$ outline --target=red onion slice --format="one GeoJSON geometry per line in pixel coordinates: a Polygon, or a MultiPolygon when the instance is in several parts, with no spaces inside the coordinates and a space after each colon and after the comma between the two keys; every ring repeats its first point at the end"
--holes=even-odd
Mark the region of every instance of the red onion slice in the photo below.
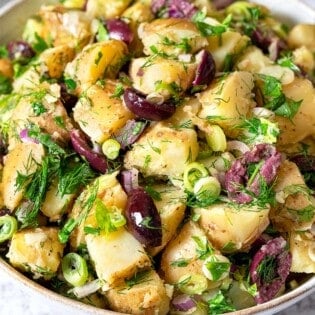
{"type": "Polygon", "coordinates": [[[128,24],[124,21],[120,19],[108,19],[106,22],[106,27],[108,31],[109,35],[110,38],[123,41],[128,45],[133,41],[134,35],[128,24]]]}
{"type": "Polygon", "coordinates": [[[215,62],[211,54],[211,53],[206,50],[202,50],[197,54],[196,59],[200,60],[197,68],[195,78],[193,82],[192,81],[193,86],[200,86],[204,85],[206,86],[213,80],[215,76],[216,68],[215,62]]]}
{"type": "Polygon", "coordinates": [[[179,295],[172,299],[172,302],[171,302],[173,306],[176,310],[185,312],[190,311],[191,311],[196,308],[197,304],[196,303],[189,295],[183,294],[181,295],[179,295]]]}
{"type": "Polygon", "coordinates": [[[34,143],[39,144],[39,141],[38,140],[33,138],[28,135],[28,131],[30,131],[26,128],[24,129],[22,129],[19,134],[21,141],[25,143],[30,143],[30,142],[34,143]]]}
{"type": "Polygon", "coordinates": [[[139,187],[138,178],[139,171],[137,169],[133,168],[129,170],[125,170],[120,173],[120,182],[123,188],[128,195],[133,189],[134,189],[139,187]]]}

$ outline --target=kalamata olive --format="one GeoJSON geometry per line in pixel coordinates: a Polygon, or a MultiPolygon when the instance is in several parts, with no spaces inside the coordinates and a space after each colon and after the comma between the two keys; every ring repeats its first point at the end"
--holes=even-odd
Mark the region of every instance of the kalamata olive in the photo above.
{"type": "Polygon", "coordinates": [[[211,2],[216,10],[221,10],[225,8],[237,0],[212,0],[212,2],[211,2]]]}
{"type": "Polygon", "coordinates": [[[9,53],[9,58],[12,60],[17,61],[21,63],[27,63],[31,58],[35,56],[35,53],[30,44],[24,41],[12,41],[7,44],[7,48],[9,53]]]}
{"type": "Polygon", "coordinates": [[[270,240],[259,249],[254,256],[250,266],[249,274],[250,273],[251,282],[257,285],[258,294],[255,297],[256,302],[260,304],[268,301],[274,298],[280,290],[289,275],[292,261],[291,253],[287,249],[287,241],[281,236],[270,240]]]}
{"type": "Polygon", "coordinates": [[[193,1],[185,0],[152,0],[151,5],[151,9],[152,11],[156,16],[166,18],[170,17],[179,18],[191,18],[197,11],[197,9],[192,2],[193,1]]]}
{"type": "Polygon", "coordinates": [[[125,213],[127,220],[127,224],[128,228],[138,241],[144,245],[150,247],[155,247],[161,245],[162,241],[162,227],[160,215],[151,197],[141,186],[130,191],[128,197],[126,209],[125,213]]]}
{"type": "Polygon", "coordinates": [[[176,109],[175,105],[169,102],[167,102],[160,104],[153,103],[146,100],[145,97],[136,92],[134,89],[126,88],[123,97],[125,104],[129,109],[131,111],[136,115],[141,118],[154,121],[160,121],[168,118],[172,116],[176,109]]]}
{"type": "Polygon", "coordinates": [[[313,155],[305,155],[301,154],[290,158],[291,161],[295,163],[299,168],[302,171],[308,172],[311,171],[315,171],[315,156],[313,155]]]}
{"type": "Polygon", "coordinates": [[[120,143],[121,147],[121,149],[125,149],[130,145],[137,141],[138,138],[140,137],[144,130],[147,124],[146,122],[133,120],[128,120],[124,127],[123,126],[115,136],[115,139],[120,143]]]}
{"type": "Polygon", "coordinates": [[[59,83],[60,87],[60,99],[67,112],[70,113],[77,102],[78,98],[75,95],[68,93],[67,89],[66,84],[62,82],[63,83],[59,83]]]}
{"type": "Polygon", "coordinates": [[[131,43],[134,37],[134,35],[128,24],[124,21],[120,19],[109,19],[107,20],[106,21],[106,27],[108,31],[109,35],[110,38],[119,40],[124,41],[127,45],[131,43]]]}
{"type": "Polygon", "coordinates": [[[87,140],[85,136],[81,131],[77,129],[73,129],[70,133],[71,142],[74,150],[79,154],[86,158],[87,162],[88,161],[92,168],[102,173],[105,173],[107,169],[107,161],[105,157],[105,156],[93,151],[89,145],[87,140]]]}
{"type": "Polygon", "coordinates": [[[207,85],[214,79],[216,70],[215,62],[211,54],[211,53],[206,50],[201,50],[203,51],[199,52],[197,56],[196,55],[197,60],[200,60],[197,68],[195,78],[192,84],[195,86],[207,85]]]}

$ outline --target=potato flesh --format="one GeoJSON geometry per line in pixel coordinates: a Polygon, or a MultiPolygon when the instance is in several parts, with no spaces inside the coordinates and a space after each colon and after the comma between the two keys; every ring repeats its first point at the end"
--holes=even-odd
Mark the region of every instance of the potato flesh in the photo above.
{"type": "Polygon", "coordinates": [[[248,72],[236,71],[222,78],[218,79],[212,83],[210,85],[204,92],[200,93],[199,100],[202,106],[197,116],[203,119],[207,119],[207,117],[216,117],[213,123],[220,126],[224,130],[225,134],[233,138],[237,136],[238,130],[237,126],[249,115],[251,109],[255,106],[255,102],[253,101],[252,92],[254,85],[253,75],[248,72]]]}
{"type": "Polygon", "coordinates": [[[137,271],[151,266],[151,262],[142,245],[134,238],[135,237],[123,228],[122,228],[117,231],[107,234],[93,235],[90,234],[85,236],[88,252],[94,264],[96,273],[99,279],[104,280],[110,287],[134,275],[137,271]],[[99,254],[104,252],[104,255],[99,254]]]}
{"type": "Polygon", "coordinates": [[[105,1],[101,0],[88,0],[86,8],[87,14],[93,17],[105,19],[116,18],[116,17],[121,15],[126,8],[127,10],[127,8],[132,1],[133,0],[109,0],[105,1]]]}
{"type": "Polygon", "coordinates": [[[64,246],[58,241],[58,229],[50,227],[41,227],[43,228],[28,229],[17,232],[13,235],[7,256],[11,264],[15,267],[24,271],[31,271],[35,277],[43,277],[48,279],[55,275],[61,262],[64,246]]]}
{"type": "Polygon", "coordinates": [[[170,178],[176,177],[181,177],[185,168],[188,164],[196,159],[198,152],[198,145],[196,132],[191,129],[179,129],[177,130],[162,122],[156,124],[148,129],[148,131],[134,144],[132,149],[125,154],[124,164],[127,169],[136,168],[146,176],[167,176],[170,178]]]}
{"type": "Polygon", "coordinates": [[[163,252],[162,256],[161,265],[161,272],[163,273],[165,281],[171,284],[175,284],[179,281],[181,277],[190,275],[194,274],[198,274],[203,275],[202,269],[203,261],[197,258],[197,244],[192,237],[206,238],[205,232],[195,223],[189,220],[182,228],[177,236],[170,241],[163,252]],[[174,264],[174,262],[183,261],[187,262],[187,266],[178,266],[174,264]]]}
{"type": "Polygon", "coordinates": [[[79,124],[81,128],[91,139],[93,141],[101,144],[113,134],[123,127],[128,120],[134,117],[133,113],[125,106],[120,98],[113,97],[117,83],[107,81],[104,88],[96,85],[91,86],[86,92],[86,96],[80,98],[73,110],[73,116],[75,121],[79,124]]]}
{"type": "Polygon", "coordinates": [[[162,280],[154,270],[146,271],[145,277],[136,284],[131,287],[124,285],[116,287],[106,292],[106,297],[112,310],[132,314],[153,314],[166,315],[169,310],[169,297],[168,297],[162,280]]]}
{"type": "Polygon", "coordinates": [[[195,53],[208,45],[207,39],[200,34],[194,23],[186,19],[169,18],[167,19],[157,19],[150,23],[145,23],[140,26],[138,31],[140,39],[142,40],[144,47],[143,51],[146,55],[150,55],[154,54],[150,47],[154,46],[159,52],[163,52],[169,55],[176,54],[174,55],[189,53],[195,53]],[[164,44],[168,42],[172,44],[164,44]],[[182,43],[182,47],[178,45],[182,43]]]}
{"type": "MultiPolygon", "coordinates": [[[[107,174],[103,175],[97,179],[98,187],[97,196],[103,203],[108,209],[113,207],[117,210],[122,212],[125,208],[127,203],[127,196],[120,184],[116,178],[117,172],[111,174],[107,174]]],[[[70,237],[70,243],[72,248],[76,249],[82,244],[86,244],[85,238],[84,227],[87,226],[94,228],[97,228],[98,226],[95,214],[95,204],[90,210],[85,220],[80,224],[76,228],[73,232],[70,237]]],[[[76,200],[70,214],[70,217],[76,219],[81,215],[84,210],[84,205],[86,201],[89,197],[90,191],[87,187],[80,195],[76,200]]]]}
{"type": "Polygon", "coordinates": [[[22,200],[24,193],[25,187],[17,190],[17,181],[18,173],[25,175],[29,174],[35,171],[37,167],[37,163],[40,164],[44,155],[44,149],[41,144],[29,143],[20,143],[15,146],[15,148],[6,155],[5,162],[3,170],[2,179],[2,191],[5,205],[9,210],[14,211],[19,205],[22,200]]]}
{"type": "Polygon", "coordinates": [[[277,174],[277,180],[276,178],[274,189],[276,193],[283,201],[277,203],[277,204],[272,210],[270,214],[270,218],[273,224],[278,230],[283,232],[298,231],[304,231],[310,229],[315,219],[315,212],[311,217],[304,218],[303,215],[306,209],[315,209],[315,198],[309,193],[303,177],[299,169],[295,163],[286,160],[281,164],[277,174]]]}
{"type": "Polygon", "coordinates": [[[249,249],[251,245],[261,234],[267,227],[269,223],[269,207],[261,208],[246,205],[238,206],[236,210],[226,204],[222,203],[223,204],[215,204],[205,208],[195,208],[194,212],[200,216],[199,223],[200,225],[206,233],[210,241],[218,250],[223,251],[228,248],[230,252],[249,249]]]}
{"type": "Polygon", "coordinates": [[[184,218],[186,206],[185,204],[186,196],[183,190],[173,186],[159,185],[154,185],[152,188],[160,194],[161,200],[153,200],[156,206],[161,218],[162,228],[162,245],[152,248],[147,248],[150,255],[154,256],[162,250],[166,245],[175,235],[177,229],[184,218]]]}
{"type": "Polygon", "coordinates": [[[315,132],[315,89],[310,81],[306,79],[296,77],[292,83],[288,85],[283,86],[283,92],[287,98],[289,98],[295,101],[302,101],[297,113],[295,115],[291,120],[287,118],[279,116],[276,116],[276,120],[278,124],[280,131],[280,135],[277,144],[280,145],[284,145],[291,144],[299,142],[303,140],[309,136],[314,136],[315,132]]]}

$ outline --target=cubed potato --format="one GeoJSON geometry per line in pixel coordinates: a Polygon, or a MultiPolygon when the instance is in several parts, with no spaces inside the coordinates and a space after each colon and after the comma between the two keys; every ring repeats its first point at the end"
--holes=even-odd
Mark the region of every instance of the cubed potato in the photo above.
{"type": "Polygon", "coordinates": [[[170,18],[166,19],[157,19],[150,23],[144,23],[140,25],[138,32],[139,36],[143,43],[144,47],[144,53],[147,55],[152,55],[155,53],[149,48],[153,46],[160,52],[177,56],[180,54],[195,53],[208,45],[207,39],[201,35],[194,23],[186,19],[170,18]]]}
{"type": "Polygon", "coordinates": [[[105,86],[101,87],[97,85],[94,85],[87,89],[86,93],[79,100],[73,110],[73,116],[75,121],[79,124],[81,128],[91,139],[93,141],[101,144],[113,134],[123,127],[128,120],[133,118],[134,114],[126,107],[120,98],[113,97],[114,91],[115,93],[116,82],[106,81],[105,86]]]}
{"type": "Polygon", "coordinates": [[[174,236],[176,233],[177,229],[184,218],[186,206],[185,203],[186,199],[186,195],[183,190],[173,186],[159,185],[153,185],[153,190],[159,193],[160,200],[153,200],[157,208],[161,218],[162,228],[162,245],[158,246],[159,247],[147,248],[150,255],[154,256],[162,250],[166,245],[174,236]]]}
{"type": "Polygon", "coordinates": [[[288,35],[288,43],[291,49],[292,48],[299,48],[297,47],[305,46],[313,52],[315,52],[315,25],[313,24],[308,24],[302,23],[294,26],[290,31],[288,35]]]}
{"type": "Polygon", "coordinates": [[[304,231],[310,229],[315,219],[315,199],[308,190],[303,177],[299,169],[295,163],[286,160],[281,165],[277,172],[277,176],[274,187],[278,202],[276,206],[272,208],[270,215],[270,219],[276,229],[283,232],[298,231],[304,231]]]}
{"type": "Polygon", "coordinates": [[[300,67],[305,71],[311,73],[314,69],[315,71],[315,57],[313,53],[309,49],[304,46],[300,46],[302,47],[296,48],[293,52],[293,59],[294,63],[298,65],[300,67]]]}
{"type": "Polygon", "coordinates": [[[198,154],[198,145],[196,132],[192,129],[175,129],[170,125],[168,125],[162,122],[160,122],[148,128],[146,133],[134,144],[132,149],[125,154],[124,164],[127,169],[136,168],[146,176],[158,176],[179,177],[181,178],[185,168],[187,165],[195,160],[198,154]]]}
{"type": "Polygon", "coordinates": [[[97,80],[105,78],[115,78],[123,64],[125,63],[128,51],[126,44],[122,41],[113,39],[107,41],[99,42],[87,45],[75,58],[72,62],[67,64],[65,71],[65,76],[74,80],[77,84],[77,92],[81,92],[91,85],[97,82],[97,80]]]}
{"type": "Polygon", "coordinates": [[[253,76],[250,72],[236,71],[215,80],[204,92],[200,93],[199,100],[202,106],[197,116],[203,119],[211,118],[215,124],[219,125],[224,130],[225,134],[232,138],[237,136],[239,129],[237,127],[242,121],[242,120],[248,116],[251,110],[255,105],[252,94],[252,90],[254,86],[253,76]]]}
{"type": "Polygon", "coordinates": [[[36,65],[32,65],[34,66],[29,67],[26,71],[13,81],[13,92],[19,93],[20,94],[24,92],[29,92],[37,88],[40,84],[40,73],[36,65]]]}
{"type": "MultiPolygon", "coordinates": [[[[107,208],[114,208],[118,211],[123,212],[126,206],[127,202],[127,196],[120,184],[116,178],[118,172],[114,172],[114,173],[102,175],[96,179],[92,186],[88,186],[80,195],[76,200],[70,214],[70,217],[76,219],[83,215],[84,211],[86,211],[86,203],[88,199],[91,195],[91,190],[97,186],[97,198],[99,198],[107,208]]],[[[81,244],[85,244],[85,238],[84,227],[87,226],[94,228],[98,227],[97,221],[95,213],[95,205],[92,205],[91,208],[85,218],[76,228],[72,233],[70,237],[70,241],[71,247],[75,249],[79,247],[81,244]]]]}
{"type": "Polygon", "coordinates": [[[35,23],[31,23],[37,27],[33,30],[24,31],[24,37],[37,40],[33,32],[39,31],[38,35],[44,39],[48,44],[52,44],[53,46],[66,45],[73,47],[78,51],[80,50],[89,43],[92,37],[91,25],[91,19],[86,13],[78,10],[67,10],[59,6],[42,6],[35,23]]]}
{"type": "Polygon", "coordinates": [[[241,54],[236,63],[235,66],[236,69],[242,71],[248,71],[252,73],[257,73],[272,76],[279,80],[283,84],[289,84],[293,81],[295,76],[293,71],[287,67],[283,67],[276,64],[267,57],[263,53],[260,49],[255,46],[250,46],[241,54]]]}
{"type": "Polygon", "coordinates": [[[133,82],[133,87],[145,94],[158,93],[162,95],[166,99],[173,95],[186,91],[190,87],[195,76],[197,65],[196,63],[188,63],[159,57],[153,58],[150,55],[149,57],[133,59],[131,62],[129,70],[129,74],[133,82]]]}
{"type": "Polygon", "coordinates": [[[94,235],[88,234],[86,237],[87,248],[90,256],[94,264],[96,273],[99,279],[105,281],[107,285],[112,286],[123,281],[125,279],[131,277],[140,270],[151,266],[151,260],[138,240],[133,235],[123,228],[122,228],[117,231],[107,234],[94,235]]]}
{"type": "Polygon", "coordinates": [[[280,116],[275,117],[278,124],[280,131],[280,135],[277,144],[282,145],[292,144],[301,141],[307,137],[315,135],[315,89],[312,84],[309,80],[297,77],[291,84],[283,86],[283,93],[289,98],[295,101],[301,101],[298,111],[292,119],[290,119],[280,116]]]}
{"type": "Polygon", "coordinates": [[[2,190],[4,201],[5,206],[13,212],[19,205],[23,197],[25,187],[18,187],[17,179],[19,174],[28,175],[35,171],[37,167],[37,164],[40,164],[45,153],[42,145],[33,143],[18,143],[13,150],[8,153],[5,159],[2,176],[2,190]]]}
{"type": "Polygon", "coordinates": [[[162,280],[154,270],[146,270],[135,274],[132,278],[135,283],[127,280],[124,284],[114,288],[106,292],[106,297],[109,303],[111,309],[117,312],[132,314],[147,314],[166,315],[169,310],[169,303],[170,299],[168,296],[162,280]]]}
{"type": "Polygon", "coordinates": [[[235,207],[223,203],[212,205],[206,208],[195,208],[194,211],[197,215],[201,215],[198,221],[203,230],[206,232],[207,236],[214,247],[221,251],[232,252],[240,250],[248,250],[250,246],[261,234],[265,230],[269,224],[269,207],[263,208],[259,208],[255,206],[243,205],[235,205],[235,207]]]}
{"type": "Polygon", "coordinates": [[[73,194],[66,194],[63,196],[60,195],[58,191],[58,184],[57,182],[53,182],[48,189],[40,209],[42,213],[50,219],[50,221],[56,221],[60,220],[63,214],[66,213],[71,203],[75,197],[75,195],[73,194]]]}
{"type": "Polygon", "coordinates": [[[126,8],[127,8],[132,1],[133,0],[109,0],[105,1],[101,0],[89,0],[86,7],[86,11],[88,15],[93,17],[105,19],[115,18],[121,15],[126,8]]]}
{"type": "Polygon", "coordinates": [[[32,123],[39,126],[44,131],[51,135],[54,140],[60,143],[67,143],[70,139],[69,131],[73,128],[71,120],[68,115],[66,110],[60,100],[60,86],[56,83],[51,85],[45,86],[38,88],[31,93],[22,96],[14,110],[11,118],[9,134],[9,143],[10,147],[13,147],[21,130],[25,129],[32,123]]]}
{"type": "Polygon", "coordinates": [[[216,66],[217,71],[223,70],[225,65],[229,58],[236,58],[239,53],[248,45],[249,39],[248,37],[237,32],[228,30],[222,34],[215,36],[211,36],[207,39],[209,44],[207,49],[212,55],[214,59],[216,66]]]}
{"type": "Polygon", "coordinates": [[[39,59],[39,63],[41,63],[40,67],[43,74],[48,74],[50,78],[54,78],[57,79],[61,77],[65,68],[66,64],[71,61],[75,57],[75,52],[74,48],[67,45],[59,45],[59,46],[47,49],[40,55],[39,59]]]}
{"type": "Polygon", "coordinates": [[[53,227],[43,227],[39,228],[22,230],[13,235],[7,256],[11,264],[15,267],[23,271],[30,271],[34,276],[36,278],[42,277],[46,279],[53,277],[56,273],[60,264],[63,253],[64,245],[59,242],[58,237],[58,229],[53,227]]]}
{"type": "Polygon", "coordinates": [[[289,244],[290,252],[292,256],[292,263],[290,271],[298,273],[315,273],[315,236],[308,232],[302,233],[304,232],[291,232],[289,236],[289,244]]]}
{"type": "Polygon", "coordinates": [[[202,240],[207,241],[205,232],[196,223],[189,221],[183,226],[178,235],[169,242],[162,254],[161,265],[161,273],[166,282],[172,284],[176,284],[180,279],[182,277],[196,274],[203,275],[202,268],[203,262],[204,261],[198,258],[198,245],[194,238],[194,237],[202,240]]]}

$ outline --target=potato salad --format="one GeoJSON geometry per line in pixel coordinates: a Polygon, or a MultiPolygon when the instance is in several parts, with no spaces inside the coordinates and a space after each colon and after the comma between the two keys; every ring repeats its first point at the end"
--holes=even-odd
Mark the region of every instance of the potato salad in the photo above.
{"type": "Polygon", "coordinates": [[[2,259],[38,283],[60,294],[100,308],[128,314],[222,314],[264,303],[297,287],[315,273],[315,75],[315,24],[284,25],[265,7],[254,2],[226,0],[61,0],[42,7],[26,20],[21,37],[0,45],[0,254],[2,259]]]}

